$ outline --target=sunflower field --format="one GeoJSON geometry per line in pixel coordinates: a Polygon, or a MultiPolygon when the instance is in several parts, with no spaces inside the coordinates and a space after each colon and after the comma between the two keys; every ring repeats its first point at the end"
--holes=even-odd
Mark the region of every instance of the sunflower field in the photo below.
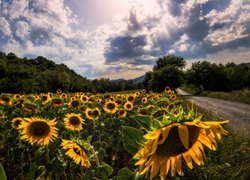
{"type": "Polygon", "coordinates": [[[132,179],[164,179],[168,177],[179,178],[185,177],[195,169],[204,166],[206,158],[205,154],[218,149],[223,138],[228,133],[222,126],[229,121],[204,121],[199,113],[192,108],[183,108],[182,102],[168,86],[162,93],[147,92],[143,90],[128,92],[97,94],[83,93],[63,93],[60,89],[55,93],[29,94],[22,95],[18,94],[0,94],[0,101],[0,180],[5,178],[12,179],[115,179],[121,180],[132,179]]]}

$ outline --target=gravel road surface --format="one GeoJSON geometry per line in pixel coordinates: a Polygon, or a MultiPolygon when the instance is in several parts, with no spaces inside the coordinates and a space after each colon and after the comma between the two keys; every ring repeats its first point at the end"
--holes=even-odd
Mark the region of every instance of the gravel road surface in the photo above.
{"type": "Polygon", "coordinates": [[[246,137],[250,138],[250,105],[245,104],[241,103],[223,100],[212,98],[196,96],[194,96],[178,88],[177,91],[178,95],[180,95],[187,99],[190,102],[201,108],[222,119],[229,120],[229,125],[234,129],[240,134],[245,136],[246,137]]]}

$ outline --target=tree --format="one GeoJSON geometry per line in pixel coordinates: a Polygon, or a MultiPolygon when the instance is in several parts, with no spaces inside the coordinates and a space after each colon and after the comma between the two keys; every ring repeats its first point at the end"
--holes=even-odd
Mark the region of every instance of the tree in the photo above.
{"type": "Polygon", "coordinates": [[[177,87],[181,84],[183,76],[183,72],[182,70],[185,66],[185,62],[183,58],[179,57],[169,54],[169,55],[162,57],[164,58],[159,58],[156,64],[153,68],[153,71],[145,73],[145,79],[143,83],[146,89],[149,90],[153,90],[158,92],[163,91],[166,86],[168,86],[173,89],[177,87]]]}

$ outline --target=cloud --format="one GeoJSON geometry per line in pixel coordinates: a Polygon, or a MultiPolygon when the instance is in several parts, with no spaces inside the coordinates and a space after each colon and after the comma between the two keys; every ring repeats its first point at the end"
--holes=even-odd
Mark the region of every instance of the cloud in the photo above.
{"type": "Polygon", "coordinates": [[[30,32],[30,28],[28,23],[24,21],[18,21],[16,24],[16,29],[17,29],[15,33],[16,36],[20,38],[20,39],[24,41],[29,39],[30,32]]]}
{"type": "Polygon", "coordinates": [[[70,7],[70,2],[65,3],[65,0],[32,0],[28,1],[16,0],[5,0],[0,2],[0,36],[2,36],[0,43],[0,50],[7,53],[12,51],[19,56],[34,57],[40,55],[53,60],[59,63],[64,63],[81,75],[91,78],[116,76],[118,78],[131,78],[131,76],[142,75],[146,71],[150,70],[158,58],[170,53],[174,53],[178,56],[182,56],[189,61],[214,57],[219,57],[221,52],[229,53],[233,52],[235,58],[242,57],[244,53],[250,46],[249,33],[250,35],[250,2],[246,0],[167,0],[153,0],[145,2],[140,0],[131,1],[129,11],[125,14],[114,15],[112,22],[95,27],[91,31],[79,26],[80,21],[89,17],[77,17],[70,7]]]}
{"type": "Polygon", "coordinates": [[[3,34],[5,36],[10,36],[11,35],[11,31],[10,26],[8,22],[4,17],[0,17],[0,30],[3,34]]]}

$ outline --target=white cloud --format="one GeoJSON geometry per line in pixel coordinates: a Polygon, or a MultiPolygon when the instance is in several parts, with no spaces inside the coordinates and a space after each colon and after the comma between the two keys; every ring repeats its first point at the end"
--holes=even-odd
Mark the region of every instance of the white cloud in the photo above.
{"type": "Polygon", "coordinates": [[[16,23],[16,27],[17,29],[15,33],[17,37],[18,37],[24,41],[29,39],[30,27],[28,23],[24,21],[19,21],[16,23]]]}
{"type": "Polygon", "coordinates": [[[11,20],[19,18],[21,16],[26,16],[28,11],[28,5],[29,1],[23,0],[12,0],[14,1],[10,4],[6,2],[3,2],[4,10],[3,9],[3,14],[8,14],[11,20]]]}
{"type": "Polygon", "coordinates": [[[11,32],[10,26],[8,22],[4,17],[0,17],[0,31],[2,31],[2,33],[6,36],[11,36],[12,33],[11,32]]]}

